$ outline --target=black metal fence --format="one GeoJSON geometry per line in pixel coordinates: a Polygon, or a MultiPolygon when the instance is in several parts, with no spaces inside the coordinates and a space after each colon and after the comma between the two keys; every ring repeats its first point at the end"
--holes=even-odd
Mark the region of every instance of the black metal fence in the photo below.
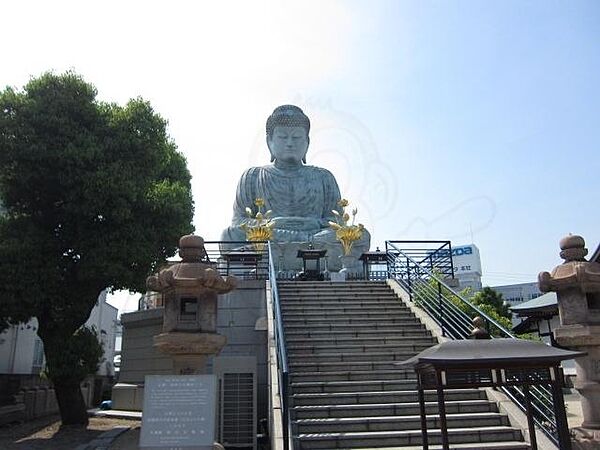
{"type": "MultiPolygon", "coordinates": [[[[423,257],[422,249],[420,254],[411,249],[415,243],[406,251],[400,245],[409,241],[386,241],[386,249],[388,257],[388,276],[394,279],[409,293],[411,300],[431,317],[440,328],[442,335],[454,340],[467,338],[471,335],[473,317],[478,316],[483,319],[485,329],[492,338],[516,338],[513,334],[496,321],[460,295],[452,285],[452,278],[447,277],[453,267],[445,263],[437,266],[435,257],[423,257]],[[446,272],[441,271],[440,267],[446,267],[446,272]]],[[[551,387],[543,385],[529,388],[533,399],[530,406],[536,425],[558,446],[559,442],[557,423],[553,407],[551,387]]],[[[527,412],[527,399],[522,387],[511,386],[502,389],[520,409],[527,412]]],[[[444,246],[440,249],[448,249],[451,256],[451,249],[448,242],[448,247],[444,246]]],[[[440,257],[446,258],[444,251],[440,257]]]]}

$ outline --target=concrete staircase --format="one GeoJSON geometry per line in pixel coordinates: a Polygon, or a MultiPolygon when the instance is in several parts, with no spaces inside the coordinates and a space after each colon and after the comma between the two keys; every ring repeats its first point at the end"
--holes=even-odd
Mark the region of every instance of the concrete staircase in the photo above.
{"type": "MultiPolygon", "coordinates": [[[[292,416],[296,449],[370,448],[422,449],[422,440],[414,370],[396,367],[393,362],[404,360],[438,342],[384,282],[353,282],[342,283],[320,282],[278,282],[290,371],[292,416]]],[[[510,426],[507,418],[497,412],[496,405],[488,401],[483,390],[446,390],[446,405],[451,449],[497,449],[524,450],[530,447],[523,442],[520,430],[510,426]]],[[[430,449],[442,448],[436,394],[428,391],[426,395],[430,449]]]]}

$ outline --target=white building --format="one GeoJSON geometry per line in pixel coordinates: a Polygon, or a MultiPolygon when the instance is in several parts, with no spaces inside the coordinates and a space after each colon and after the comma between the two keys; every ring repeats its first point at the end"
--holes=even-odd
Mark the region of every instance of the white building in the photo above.
{"type": "Polygon", "coordinates": [[[481,261],[479,249],[473,244],[452,247],[452,259],[455,279],[458,279],[459,285],[459,289],[463,289],[469,287],[475,292],[479,291],[482,287],[481,278],[482,274],[481,261]]]}
{"type": "Polygon", "coordinates": [[[527,283],[521,283],[508,285],[494,286],[491,288],[502,295],[504,300],[506,301],[512,306],[518,305],[536,298],[542,295],[541,291],[539,290],[537,282],[531,282],[527,283]]]}
{"type": "MultiPolygon", "coordinates": [[[[27,323],[11,327],[0,334],[0,374],[39,374],[43,367],[45,360],[42,341],[37,335],[38,321],[34,318],[27,323]]],[[[105,376],[114,376],[114,367],[113,363],[115,352],[115,344],[117,329],[117,308],[106,303],[106,292],[102,291],[92,311],[86,325],[95,327],[104,350],[103,360],[96,375],[105,376]]]]}

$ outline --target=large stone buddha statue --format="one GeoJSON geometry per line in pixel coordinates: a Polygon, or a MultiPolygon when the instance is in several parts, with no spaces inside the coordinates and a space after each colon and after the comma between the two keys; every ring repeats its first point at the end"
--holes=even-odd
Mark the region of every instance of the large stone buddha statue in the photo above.
{"type": "MultiPolygon", "coordinates": [[[[268,119],[266,125],[266,142],[271,155],[271,165],[250,168],[243,173],[237,187],[232,224],[222,234],[222,241],[243,241],[247,238],[240,226],[247,220],[246,207],[253,207],[255,199],[264,198],[265,210],[271,210],[274,223],[272,240],[283,256],[284,269],[297,269],[300,263],[296,257],[297,248],[305,248],[309,243],[318,249],[327,249],[330,270],[338,270],[340,266],[337,256],[342,253],[341,244],[336,240],[335,232],[329,228],[328,221],[334,221],[333,209],[339,210],[338,202],[341,198],[338,185],[332,173],[323,168],[306,165],[306,156],[309,144],[310,121],[299,107],[292,105],[284,105],[276,108],[268,119]]],[[[361,239],[353,245],[352,254],[357,257],[369,249],[370,234],[365,230],[361,239]]]]}

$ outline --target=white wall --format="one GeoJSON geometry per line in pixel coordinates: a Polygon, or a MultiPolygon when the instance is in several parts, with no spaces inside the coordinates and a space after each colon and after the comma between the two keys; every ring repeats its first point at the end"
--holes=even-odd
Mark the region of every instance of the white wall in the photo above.
{"type": "Polygon", "coordinates": [[[98,298],[98,302],[92,311],[86,325],[95,327],[104,350],[103,360],[101,363],[97,374],[103,376],[114,376],[114,365],[115,345],[117,330],[117,319],[118,311],[116,307],[106,303],[106,291],[103,291],[98,298]]]}
{"type": "Polygon", "coordinates": [[[19,374],[32,374],[35,343],[37,336],[37,319],[33,319],[26,324],[11,327],[0,335],[0,373],[19,374]]]}
{"type": "MultiPolygon", "coordinates": [[[[0,335],[0,373],[7,374],[27,374],[38,373],[42,364],[34,366],[34,356],[36,344],[36,340],[41,342],[37,336],[38,319],[32,319],[29,323],[11,327],[0,335]]],[[[106,303],[106,292],[102,292],[98,298],[98,303],[92,311],[86,325],[95,326],[105,350],[104,356],[105,360],[101,363],[98,375],[114,375],[113,358],[114,360],[117,317],[118,309],[106,303]]]]}

